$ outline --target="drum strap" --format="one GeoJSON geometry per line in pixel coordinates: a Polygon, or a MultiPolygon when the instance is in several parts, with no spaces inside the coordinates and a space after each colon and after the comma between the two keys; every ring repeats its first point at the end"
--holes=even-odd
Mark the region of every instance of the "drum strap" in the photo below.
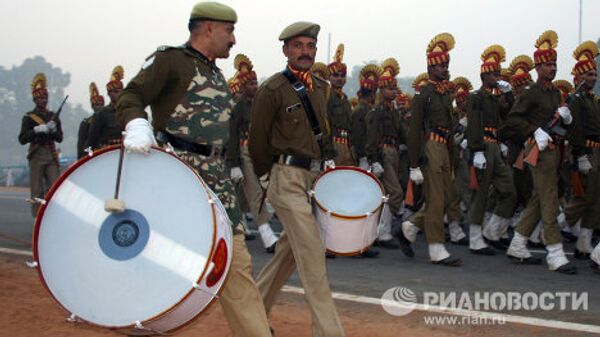
{"type": "Polygon", "coordinates": [[[305,111],[310,124],[314,135],[319,139],[320,139],[322,135],[322,131],[317,119],[312,105],[309,99],[306,88],[303,83],[296,78],[292,73],[289,68],[286,67],[286,69],[282,71],[282,75],[286,77],[290,83],[292,87],[298,96],[302,104],[305,111]]]}

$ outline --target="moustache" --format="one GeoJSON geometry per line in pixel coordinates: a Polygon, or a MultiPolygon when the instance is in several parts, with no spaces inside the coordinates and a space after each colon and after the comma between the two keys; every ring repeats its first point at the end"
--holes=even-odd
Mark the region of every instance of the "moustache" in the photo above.
{"type": "Polygon", "coordinates": [[[313,58],[307,55],[303,55],[305,56],[300,56],[298,59],[299,61],[302,60],[312,61],[313,59],[313,58]]]}

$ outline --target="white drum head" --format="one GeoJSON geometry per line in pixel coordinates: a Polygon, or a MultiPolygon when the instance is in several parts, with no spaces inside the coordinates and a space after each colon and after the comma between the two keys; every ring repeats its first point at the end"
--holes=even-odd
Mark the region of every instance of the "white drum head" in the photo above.
{"type": "Polygon", "coordinates": [[[199,178],[184,164],[174,156],[155,149],[148,156],[126,153],[124,158],[119,199],[125,201],[126,211],[120,214],[112,214],[104,211],[104,201],[114,197],[119,151],[115,149],[97,154],[93,158],[77,163],[75,168],[64,174],[48,196],[48,201],[36,224],[36,237],[34,251],[43,280],[51,293],[65,309],[88,322],[106,327],[129,327],[137,321],[149,320],[163,313],[185,298],[206,270],[215,234],[214,214],[208,199],[208,195],[199,178]]]}
{"type": "Polygon", "coordinates": [[[352,167],[338,167],[324,173],[319,177],[314,186],[315,198],[319,205],[328,211],[343,216],[353,217],[354,216],[363,216],[368,213],[373,213],[382,203],[383,192],[382,188],[375,177],[359,169],[352,167]]]}

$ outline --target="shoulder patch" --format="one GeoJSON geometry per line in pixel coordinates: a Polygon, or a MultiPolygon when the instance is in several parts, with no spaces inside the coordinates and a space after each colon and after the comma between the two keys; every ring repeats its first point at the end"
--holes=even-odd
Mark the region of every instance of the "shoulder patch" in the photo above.
{"type": "Polygon", "coordinates": [[[147,68],[151,65],[152,65],[155,59],[156,55],[154,54],[152,55],[146,59],[144,63],[142,64],[141,69],[143,70],[147,68]]]}
{"type": "Polygon", "coordinates": [[[177,49],[178,47],[171,46],[167,45],[162,45],[158,47],[157,47],[156,51],[158,52],[162,52],[170,49],[177,49]]]}

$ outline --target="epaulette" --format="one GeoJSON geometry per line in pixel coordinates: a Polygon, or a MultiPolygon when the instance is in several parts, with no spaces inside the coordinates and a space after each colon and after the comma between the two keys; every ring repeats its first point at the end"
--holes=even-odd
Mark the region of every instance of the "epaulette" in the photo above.
{"type": "Polygon", "coordinates": [[[166,45],[162,45],[158,47],[157,47],[156,51],[159,52],[163,52],[172,49],[179,49],[184,48],[184,45],[180,46],[172,46],[166,45]]]}

